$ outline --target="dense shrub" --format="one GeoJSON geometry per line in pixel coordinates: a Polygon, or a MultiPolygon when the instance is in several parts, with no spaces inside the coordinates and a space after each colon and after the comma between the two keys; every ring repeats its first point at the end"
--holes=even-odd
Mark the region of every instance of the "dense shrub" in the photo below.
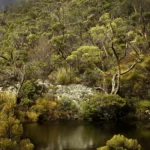
{"type": "Polygon", "coordinates": [[[12,139],[4,138],[0,138],[0,145],[1,149],[6,150],[15,150],[17,148],[17,144],[16,141],[10,140],[12,139]]]}
{"type": "Polygon", "coordinates": [[[33,103],[34,102],[30,99],[26,98],[22,98],[21,101],[21,103],[19,104],[24,105],[29,106],[29,105],[33,103]]]}
{"type": "Polygon", "coordinates": [[[40,98],[37,100],[36,101],[35,105],[32,106],[29,111],[31,111],[27,113],[30,114],[32,114],[33,118],[32,119],[30,115],[28,115],[28,118],[31,120],[29,121],[34,121],[32,122],[39,120],[49,120],[54,118],[54,114],[55,114],[54,112],[56,111],[57,103],[57,101],[50,99],[47,98],[49,97],[42,97],[44,98],[40,98]]]}
{"type": "Polygon", "coordinates": [[[141,146],[142,145],[138,144],[138,141],[134,139],[129,139],[125,137],[122,135],[114,135],[113,138],[107,141],[106,146],[98,148],[97,150],[141,150],[141,146]]]}
{"type": "Polygon", "coordinates": [[[38,120],[39,114],[35,112],[28,112],[26,113],[28,118],[31,122],[37,122],[38,120]]]}
{"type": "Polygon", "coordinates": [[[95,120],[106,119],[119,119],[121,116],[121,108],[125,106],[126,102],[125,99],[122,98],[118,95],[108,95],[96,94],[88,101],[83,102],[82,105],[83,113],[85,118],[90,120],[97,119],[95,120]]]}
{"type": "Polygon", "coordinates": [[[72,69],[67,69],[69,68],[65,69],[67,68],[59,68],[56,74],[56,83],[61,85],[65,85],[73,82],[74,78],[74,73],[72,69]]]}
{"type": "Polygon", "coordinates": [[[48,111],[49,112],[56,108],[56,102],[51,100],[48,100],[43,97],[44,98],[40,98],[35,102],[37,103],[33,106],[32,106],[30,110],[32,111],[39,112],[44,112],[48,111]]]}
{"type": "Polygon", "coordinates": [[[11,93],[7,92],[0,92],[0,104],[9,103],[10,103],[14,105],[15,103],[15,95],[11,93]]]}
{"type": "Polygon", "coordinates": [[[150,115],[150,101],[148,100],[142,100],[138,102],[136,106],[136,115],[138,118],[139,119],[149,119],[150,115]]]}
{"type": "Polygon", "coordinates": [[[23,133],[23,129],[22,125],[19,120],[15,117],[15,103],[13,97],[11,97],[13,98],[4,102],[6,103],[3,103],[0,114],[0,124],[1,122],[0,129],[0,148],[4,150],[32,150],[34,149],[34,145],[29,141],[31,140],[26,139],[21,141],[21,137],[23,133]]]}
{"type": "Polygon", "coordinates": [[[61,99],[48,99],[47,97],[43,97],[43,98],[38,99],[35,104],[28,110],[30,111],[26,113],[29,120],[34,122],[35,121],[39,120],[39,121],[44,120],[48,120],[65,119],[69,119],[76,118],[78,115],[79,109],[76,103],[72,100],[66,97],[64,97],[61,99]]]}
{"type": "Polygon", "coordinates": [[[102,78],[100,74],[101,74],[99,70],[97,69],[88,69],[84,72],[83,77],[83,82],[87,85],[91,86],[92,85],[98,85],[100,80],[102,79],[100,78],[102,78]]]}
{"type": "Polygon", "coordinates": [[[79,107],[77,106],[77,102],[76,104],[74,100],[73,102],[73,100],[66,97],[62,97],[62,98],[58,103],[57,109],[59,118],[62,119],[73,119],[77,117],[79,112],[79,107]]]}
{"type": "Polygon", "coordinates": [[[31,143],[29,139],[23,139],[25,140],[21,140],[20,143],[20,149],[23,150],[33,150],[34,149],[34,145],[31,143]]]}
{"type": "Polygon", "coordinates": [[[148,100],[143,100],[139,102],[138,101],[137,107],[143,109],[141,108],[145,109],[148,108],[146,109],[150,108],[150,101],[148,100]]]}
{"type": "Polygon", "coordinates": [[[21,102],[22,104],[26,104],[26,103],[28,104],[30,100],[34,100],[43,95],[41,94],[44,93],[44,87],[43,87],[40,85],[39,85],[35,82],[31,80],[27,80],[23,85],[20,95],[21,95],[21,100],[22,98],[21,102]]]}
{"type": "Polygon", "coordinates": [[[77,104],[72,100],[66,97],[61,97],[63,98],[59,101],[58,105],[58,109],[61,110],[68,111],[66,110],[71,110],[75,112],[78,111],[77,104]]]}

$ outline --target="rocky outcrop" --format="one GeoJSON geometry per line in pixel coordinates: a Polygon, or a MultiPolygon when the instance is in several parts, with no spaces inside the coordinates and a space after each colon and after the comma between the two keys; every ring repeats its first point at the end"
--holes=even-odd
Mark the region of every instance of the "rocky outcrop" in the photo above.
{"type": "Polygon", "coordinates": [[[58,98],[66,97],[73,100],[77,101],[79,103],[87,99],[92,95],[94,94],[94,90],[92,88],[85,86],[81,84],[72,84],[70,85],[58,85],[54,87],[56,88],[51,87],[53,88],[50,88],[48,92],[49,94],[54,93],[54,95],[58,98]]]}
{"type": "MultiPolygon", "coordinates": [[[[59,98],[66,97],[79,103],[85,100],[89,99],[89,97],[95,93],[93,89],[93,88],[88,87],[81,84],[77,84],[63,85],[53,85],[48,81],[47,80],[43,82],[40,80],[38,80],[36,81],[38,85],[44,86],[47,90],[48,91],[47,94],[52,95],[57,98],[59,98]]],[[[17,84],[14,86],[10,86],[6,88],[0,87],[0,90],[1,92],[4,91],[10,92],[14,94],[17,92],[17,84]]]]}

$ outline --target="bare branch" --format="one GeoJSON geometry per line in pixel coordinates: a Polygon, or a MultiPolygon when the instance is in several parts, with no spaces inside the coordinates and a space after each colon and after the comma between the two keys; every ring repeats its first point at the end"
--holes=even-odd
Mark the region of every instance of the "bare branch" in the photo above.
{"type": "Polygon", "coordinates": [[[20,71],[21,79],[20,84],[17,91],[17,104],[21,103],[20,102],[20,97],[19,96],[21,95],[19,95],[25,80],[26,69],[26,65],[23,65],[22,71],[21,69],[20,71]]]}
{"type": "Polygon", "coordinates": [[[9,61],[6,57],[2,56],[0,56],[0,58],[5,59],[7,61],[9,61]]]}
{"type": "Polygon", "coordinates": [[[138,60],[136,59],[132,65],[125,71],[119,74],[122,75],[123,75],[131,71],[136,65],[142,61],[143,60],[138,60]]]}
{"type": "Polygon", "coordinates": [[[105,45],[103,46],[106,56],[108,57],[109,56],[107,51],[105,45]]]}
{"type": "Polygon", "coordinates": [[[116,84],[116,80],[115,82],[117,74],[114,74],[112,78],[112,87],[111,94],[114,94],[116,84]]]}
{"type": "Polygon", "coordinates": [[[95,90],[101,90],[102,91],[106,94],[108,94],[106,90],[103,88],[99,86],[100,87],[94,87],[95,90]]]}
{"type": "Polygon", "coordinates": [[[119,62],[119,58],[114,47],[113,41],[112,43],[112,47],[111,47],[116,58],[117,62],[118,64],[119,62]]]}

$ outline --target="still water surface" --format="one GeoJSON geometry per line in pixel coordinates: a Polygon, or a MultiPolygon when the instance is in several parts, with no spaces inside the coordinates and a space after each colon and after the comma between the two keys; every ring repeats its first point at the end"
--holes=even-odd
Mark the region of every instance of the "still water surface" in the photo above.
{"type": "Polygon", "coordinates": [[[96,150],[96,148],[105,145],[106,141],[111,138],[114,134],[122,134],[129,138],[134,138],[138,139],[138,141],[142,146],[142,150],[150,150],[150,122],[143,123],[143,122],[126,123],[124,122],[104,122],[93,124],[83,122],[69,121],[60,121],[58,122],[52,122],[41,124],[29,124],[25,125],[25,137],[26,137],[30,138],[33,143],[35,144],[36,148],[36,150],[96,150]]]}

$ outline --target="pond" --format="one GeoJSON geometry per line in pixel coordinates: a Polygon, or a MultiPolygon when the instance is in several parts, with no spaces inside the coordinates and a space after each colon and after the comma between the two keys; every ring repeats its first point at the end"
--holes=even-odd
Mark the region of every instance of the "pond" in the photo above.
{"type": "Polygon", "coordinates": [[[142,146],[142,150],[149,150],[150,146],[150,141],[149,143],[150,135],[150,122],[134,122],[130,123],[120,122],[106,122],[92,123],[73,121],[60,121],[56,122],[51,122],[40,124],[26,124],[24,127],[25,135],[23,136],[30,138],[31,141],[35,144],[36,150],[95,150],[99,147],[105,145],[106,141],[110,139],[115,134],[122,134],[126,136],[128,138],[136,138],[138,141],[142,146]]]}

